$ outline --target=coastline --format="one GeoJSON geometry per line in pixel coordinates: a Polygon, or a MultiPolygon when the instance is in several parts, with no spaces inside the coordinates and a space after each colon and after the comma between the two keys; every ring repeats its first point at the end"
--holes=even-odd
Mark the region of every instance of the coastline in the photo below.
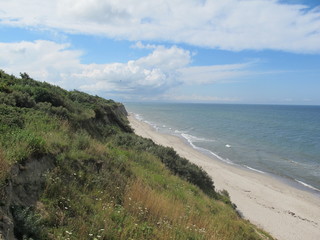
{"type": "Polygon", "coordinates": [[[278,239],[316,239],[320,238],[320,198],[308,192],[295,188],[265,174],[240,168],[223,162],[215,158],[200,152],[190,146],[180,138],[175,136],[163,134],[156,131],[150,125],[135,118],[131,115],[128,116],[129,121],[136,134],[146,138],[150,138],[156,143],[165,146],[173,147],[179,155],[200,166],[212,177],[217,190],[228,190],[232,201],[238,206],[238,210],[242,213],[244,217],[254,224],[262,228],[278,239]]]}

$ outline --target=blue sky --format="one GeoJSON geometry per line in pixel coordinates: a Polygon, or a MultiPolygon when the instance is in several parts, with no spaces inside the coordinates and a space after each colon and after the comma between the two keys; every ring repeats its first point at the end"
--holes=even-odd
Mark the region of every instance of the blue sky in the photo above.
{"type": "Polygon", "coordinates": [[[76,89],[120,101],[149,101],[194,102],[320,105],[320,2],[316,0],[293,0],[289,1],[265,0],[151,0],[147,1],[129,0],[46,0],[0,0],[0,68],[11,74],[18,76],[20,72],[26,72],[36,80],[46,81],[70,90],[76,89]]]}

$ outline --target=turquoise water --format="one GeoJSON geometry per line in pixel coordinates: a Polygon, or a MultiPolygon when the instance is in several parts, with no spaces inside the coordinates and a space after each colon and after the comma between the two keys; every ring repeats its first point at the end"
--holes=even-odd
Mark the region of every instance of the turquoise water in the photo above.
{"type": "Polygon", "coordinates": [[[195,148],[217,157],[221,160],[230,164],[234,164],[267,174],[271,174],[282,178],[315,191],[320,188],[320,106],[295,106],[263,105],[239,105],[217,104],[188,104],[148,103],[126,103],[125,105],[128,111],[133,113],[140,119],[152,125],[160,132],[176,135],[186,140],[195,148]]]}

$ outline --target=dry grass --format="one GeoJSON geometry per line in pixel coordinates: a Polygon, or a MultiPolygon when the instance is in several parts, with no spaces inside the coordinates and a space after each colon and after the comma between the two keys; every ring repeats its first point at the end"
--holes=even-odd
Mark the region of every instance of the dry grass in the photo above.
{"type": "MultiPolygon", "coordinates": [[[[171,190],[159,190],[155,187],[151,187],[141,179],[135,179],[128,187],[125,192],[123,207],[129,214],[139,220],[138,224],[146,222],[151,223],[154,228],[153,233],[156,239],[208,239],[212,240],[223,239],[257,239],[257,234],[263,239],[270,239],[269,236],[259,231],[238,216],[231,207],[220,201],[214,200],[202,194],[193,194],[190,190],[191,185],[185,183],[183,191],[189,191],[190,193],[186,199],[180,199],[173,195],[171,190]]],[[[174,179],[172,178],[167,181],[173,183],[174,179]]],[[[174,184],[178,184],[181,180],[177,180],[174,184]]]]}
{"type": "Polygon", "coordinates": [[[138,180],[132,183],[130,187],[126,192],[126,195],[124,199],[124,207],[136,215],[142,215],[150,220],[155,223],[158,223],[161,219],[165,218],[172,222],[177,222],[180,216],[184,215],[184,206],[180,202],[174,201],[165,196],[158,193],[147,186],[140,180],[138,180]]]}
{"type": "Polygon", "coordinates": [[[175,236],[175,239],[184,239],[185,236],[190,236],[194,235],[196,239],[217,239],[215,231],[207,231],[210,227],[210,221],[208,221],[210,214],[201,215],[199,211],[188,205],[183,204],[182,202],[176,199],[172,199],[152,189],[146,185],[141,180],[137,180],[131,184],[130,188],[126,191],[126,195],[124,199],[124,207],[133,215],[138,217],[142,223],[142,221],[147,221],[153,223],[156,227],[156,232],[157,239],[169,239],[175,236]]]}
{"type": "Polygon", "coordinates": [[[107,149],[105,144],[102,143],[94,139],[92,139],[86,151],[89,154],[97,156],[106,156],[107,151],[105,150],[107,149]]]}
{"type": "Polygon", "coordinates": [[[5,159],[3,151],[0,148],[0,183],[5,179],[9,171],[10,167],[10,166],[6,159],[5,159]]]}

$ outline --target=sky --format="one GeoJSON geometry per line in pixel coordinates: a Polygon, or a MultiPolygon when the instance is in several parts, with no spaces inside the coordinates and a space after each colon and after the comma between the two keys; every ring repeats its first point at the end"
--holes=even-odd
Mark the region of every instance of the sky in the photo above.
{"type": "Polygon", "coordinates": [[[320,105],[320,0],[150,0],[146,1],[132,0],[0,0],[0,69],[17,76],[22,72],[27,72],[34,80],[45,81],[69,90],[78,90],[123,102],[142,101],[227,103],[320,105]]]}

